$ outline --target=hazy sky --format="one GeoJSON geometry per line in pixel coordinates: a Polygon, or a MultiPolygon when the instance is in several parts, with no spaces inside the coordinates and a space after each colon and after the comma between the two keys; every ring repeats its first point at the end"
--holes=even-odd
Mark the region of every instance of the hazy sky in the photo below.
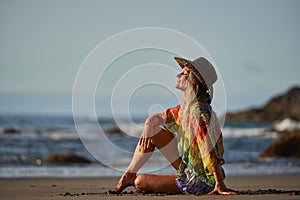
{"type": "Polygon", "coordinates": [[[47,1],[39,0],[34,1],[28,0],[0,0],[0,113],[70,113],[72,88],[77,71],[87,54],[98,44],[113,35],[129,29],[145,27],[161,27],[176,30],[190,36],[202,45],[209,53],[217,65],[222,75],[225,86],[227,98],[227,106],[229,110],[234,110],[261,105],[272,96],[280,93],[294,85],[300,85],[300,0],[272,0],[200,1],[172,1],[164,0],[140,1],[123,1],[119,0],[101,1],[52,0],[47,1]]]}

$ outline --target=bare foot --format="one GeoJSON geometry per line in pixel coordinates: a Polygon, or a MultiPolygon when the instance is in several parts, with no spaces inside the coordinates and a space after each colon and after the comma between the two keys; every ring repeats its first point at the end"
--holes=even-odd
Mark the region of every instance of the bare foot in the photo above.
{"type": "Polygon", "coordinates": [[[117,193],[121,193],[126,187],[130,186],[134,186],[134,182],[136,178],[136,173],[133,173],[125,172],[120,179],[117,185],[116,190],[117,193]]]}

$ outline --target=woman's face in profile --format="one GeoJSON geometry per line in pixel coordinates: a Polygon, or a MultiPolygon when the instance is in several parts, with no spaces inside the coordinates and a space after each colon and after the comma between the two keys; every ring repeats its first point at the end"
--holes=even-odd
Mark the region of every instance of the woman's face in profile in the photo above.
{"type": "Polygon", "coordinates": [[[177,74],[177,80],[175,86],[175,88],[179,89],[183,91],[186,90],[187,85],[187,81],[190,70],[188,69],[190,68],[184,67],[181,72],[182,73],[177,74]]]}

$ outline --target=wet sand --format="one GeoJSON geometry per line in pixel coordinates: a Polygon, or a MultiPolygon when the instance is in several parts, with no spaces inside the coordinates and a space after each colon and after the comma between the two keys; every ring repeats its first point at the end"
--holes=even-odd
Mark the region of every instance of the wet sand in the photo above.
{"type": "MultiPolygon", "coordinates": [[[[164,200],[171,199],[186,200],[187,195],[177,194],[160,194],[156,193],[148,194],[139,193],[132,187],[127,188],[122,194],[109,194],[108,190],[113,190],[118,180],[117,178],[34,178],[11,178],[7,179],[0,179],[1,200],[12,199],[32,200],[37,199],[53,200],[70,199],[78,200],[111,199],[111,200],[118,199],[166,199],[164,200]]],[[[300,199],[300,174],[295,175],[249,176],[235,176],[227,177],[225,182],[229,188],[239,191],[239,195],[230,196],[212,195],[201,195],[201,199],[270,199],[274,200],[279,199],[300,199]]],[[[188,195],[188,199],[199,199],[199,196],[195,195],[188,195]]]]}

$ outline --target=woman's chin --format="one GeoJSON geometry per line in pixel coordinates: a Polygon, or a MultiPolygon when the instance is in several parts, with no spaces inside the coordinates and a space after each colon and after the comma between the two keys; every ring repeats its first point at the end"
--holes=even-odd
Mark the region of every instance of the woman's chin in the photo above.
{"type": "Polygon", "coordinates": [[[175,85],[175,88],[180,90],[183,91],[182,87],[181,87],[177,85],[175,85]]]}

